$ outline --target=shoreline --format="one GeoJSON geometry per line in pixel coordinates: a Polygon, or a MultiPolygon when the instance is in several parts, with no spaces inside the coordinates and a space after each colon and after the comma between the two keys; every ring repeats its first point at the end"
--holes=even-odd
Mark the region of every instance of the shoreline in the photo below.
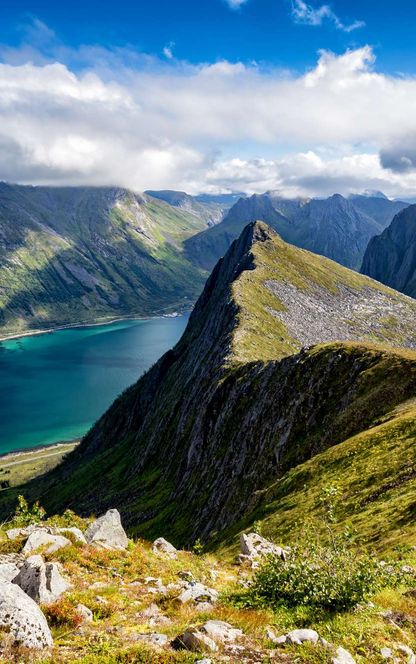
{"type": "Polygon", "coordinates": [[[175,312],[178,316],[173,316],[169,314],[165,314],[161,313],[150,316],[131,315],[107,319],[98,319],[94,322],[87,323],[85,322],[77,322],[44,329],[35,330],[19,333],[12,333],[6,336],[0,337],[0,343],[7,341],[16,340],[22,338],[47,334],[68,329],[72,329],[110,325],[119,322],[132,320],[140,320],[144,321],[157,319],[160,318],[168,318],[179,317],[186,314],[187,310],[182,312],[175,312]]]}
{"type": "Polygon", "coordinates": [[[22,457],[42,452],[54,450],[58,451],[62,448],[68,447],[72,447],[77,445],[81,442],[81,438],[77,438],[71,441],[62,441],[54,443],[48,444],[40,444],[30,448],[20,448],[13,451],[6,452],[0,455],[0,464],[3,462],[16,457],[22,457]]]}

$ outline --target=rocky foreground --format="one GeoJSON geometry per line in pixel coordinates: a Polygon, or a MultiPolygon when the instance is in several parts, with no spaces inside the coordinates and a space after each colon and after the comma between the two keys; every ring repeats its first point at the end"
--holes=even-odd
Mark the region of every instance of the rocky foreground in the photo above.
{"type": "Polygon", "coordinates": [[[247,608],[238,600],[250,587],[253,575],[272,556],[290,565],[291,549],[276,545],[255,532],[240,535],[240,553],[233,561],[223,561],[201,552],[197,545],[195,552],[179,551],[162,537],[150,544],[129,540],[123,528],[118,511],[113,509],[96,520],[83,520],[68,512],[63,516],[24,525],[21,517],[3,527],[0,545],[0,607],[1,643],[0,662],[86,662],[91,664],[119,662],[198,662],[202,664],[221,662],[245,662],[249,664],[268,662],[327,662],[333,664],[388,661],[415,664],[416,593],[410,589],[416,583],[416,570],[408,563],[402,567],[408,578],[409,591],[390,590],[375,597],[373,602],[355,606],[352,611],[323,617],[316,613],[315,625],[306,612],[247,608]]]}

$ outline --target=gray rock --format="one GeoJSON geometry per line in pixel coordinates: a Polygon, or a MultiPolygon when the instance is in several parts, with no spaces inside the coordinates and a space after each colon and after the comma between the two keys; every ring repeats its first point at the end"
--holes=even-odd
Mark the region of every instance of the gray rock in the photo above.
{"type": "Polygon", "coordinates": [[[391,649],[387,647],[385,647],[381,649],[380,652],[382,658],[388,660],[393,659],[393,653],[391,649]]]}
{"type": "Polygon", "coordinates": [[[79,603],[76,608],[77,614],[82,618],[83,622],[92,622],[93,620],[93,613],[89,608],[84,605],[80,603],[79,603]]]}
{"type": "Polygon", "coordinates": [[[266,556],[272,554],[278,556],[284,560],[286,559],[287,553],[282,547],[278,546],[256,533],[242,533],[240,536],[240,545],[241,553],[239,557],[239,562],[253,562],[266,556]]]}
{"type": "Polygon", "coordinates": [[[0,563],[0,580],[3,580],[11,582],[17,575],[19,572],[19,568],[16,564],[12,562],[8,563],[0,563]]]}
{"type": "Polygon", "coordinates": [[[332,658],[332,664],[357,664],[352,656],[348,651],[341,647],[336,648],[336,654],[334,658],[332,658]]]}
{"type": "Polygon", "coordinates": [[[13,580],[13,584],[19,586],[31,599],[40,604],[48,604],[55,601],[69,588],[69,584],[61,575],[58,564],[54,563],[45,563],[40,555],[33,555],[27,559],[17,575],[13,580]]]}
{"type": "Polygon", "coordinates": [[[54,553],[60,549],[71,544],[71,541],[62,535],[55,535],[51,534],[45,529],[35,529],[29,536],[22,550],[24,554],[30,553],[42,547],[45,554],[50,554],[54,553]]]}
{"type": "Polygon", "coordinates": [[[179,595],[178,600],[184,604],[192,601],[197,602],[206,602],[215,603],[218,599],[219,593],[215,590],[206,586],[201,583],[197,582],[189,582],[185,587],[181,594],[179,595]]]}
{"type": "Polygon", "coordinates": [[[62,535],[64,536],[68,533],[72,534],[78,543],[87,544],[87,541],[84,535],[80,529],[76,527],[64,527],[62,528],[53,528],[54,534],[62,535]]]}
{"type": "Polygon", "coordinates": [[[153,553],[161,554],[165,555],[170,558],[176,558],[178,553],[176,548],[166,540],[162,537],[157,539],[153,543],[152,549],[153,553]]]}
{"type": "Polygon", "coordinates": [[[53,645],[53,639],[45,618],[38,606],[19,586],[5,581],[0,581],[0,626],[9,632],[13,637],[16,643],[28,648],[41,649],[49,647],[53,645]]]}
{"type": "Polygon", "coordinates": [[[229,624],[223,621],[217,620],[208,620],[200,629],[216,642],[227,643],[233,642],[237,639],[243,636],[242,630],[234,628],[229,624]]]}
{"type": "Polygon", "coordinates": [[[298,629],[290,632],[286,634],[286,638],[288,642],[293,644],[300,645],[304,642],[316,643],[319,641],[319,637],[318,633],[314,630],[310,629],[298,629]]]}
{"type": "Polygon", "coordinates": [[[99,547],[108,549],[121,550],[126,549],[128,544],[128,538],[122,526],[119,512],[115,509],[111,509],[91,524],[87,529],[85,533],[85,537],[88,544],[99,547]]]}
{"type": "Polygon", "coordinates": [[[33,532],[38,529],[47,530],[40,524],[33,524],[25,527],[10,529],[6,531],[6,535],[9,540],[13,540],[22,538],[26,538],[33,532]]]}
{"type": "Polygon", "coordinates": [[[172,644],[175,649],[183,649],[196,652],[208,650],[208,651],[213,652],[218,651],[218,647],[215,641],[201,631],[194,629],[189,629],[175,638],[172,644]]]}
{"type": "Polygon", "coordinates": [[[212,660],[208,658],[204,658],[204,659],[197,660],[195,664],[213,664],[212,660]]]}

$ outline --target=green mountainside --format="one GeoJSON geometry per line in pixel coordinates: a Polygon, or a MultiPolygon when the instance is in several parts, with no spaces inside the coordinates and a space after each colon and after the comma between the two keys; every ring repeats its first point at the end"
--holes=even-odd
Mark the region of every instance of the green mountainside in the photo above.
{"type": "Polygon", "coordinates": [[[204,194],[206,195],[192,196],[183,191],[165,190],[149,190],[144,192],[156,199],[162,200],[170,205],[178,208],[196,216],[204,220],[207,226],[211,227],[221,222],[226,213],[239,198],[237,194],[214,195],[204,194]]]}
{"type": "Polygon", "coordinates": [[[0,189],[0,330],[3,335],[81,322],[92,322],[117,316],[146,315],[168,312],[189,305],[199,294],[206,275],[188,261],[183,254],[183,241],[206,227],[206,219],[146,195],[141,196],[124,189],[96,187],[33,187],[2,184],[0,189]]]}
{"type": "MultiPolygon", "coordinates": [[[[198,538],[218,544],[229,537],[231,529],[260,517],[278,525],[285,532],[289,531],[287,512],[296,498],[296,513],[302,518],[302,495],[313,506],[315,475],[301,469],[315,466],[323,474],[330,463],[342,470],[350,450],[357,451],[357,463],[367,455],[386,426],[397,430],[397,447],[410,457],[408,419],[403,407],[416,397],[416,302],[331,261],[287,244],[267,226],[259,222],[248,225],[213,271],[191,315],[187,329],[176,347],[164,355],[140,380],[117,399],[80,444],[56,470],[24,487],[29,498],[40,498],[50,512],[70,507],[86,515],[117,505],[131,532],[147,537],[163,535],[178,544],[190,544],[198,538]]],[[[373,501],[379,506],[388,472],[397,468],[398,460],[380,448],[380,463],[373,483],[371,459],[366,461],[365,476],[357,478],[359,492],[364,501],[367,489],[382,491],[373,501]]],[[[395,520],[402,528],[412,523],[408,501],[394,502],[395,520]]],[[[406,462],[403,455],[404,468],[399,467],[397,490],[406,489],[406,462]]],[[[366,524],[367,534],[374,539],[380,538],[380,523],[366,524]]],[[[346,490],[354,494],[353,473],[348,479],[346,490]]],[[[355,498],[345,500],[345,510],[352,510],[355,498]]]]}

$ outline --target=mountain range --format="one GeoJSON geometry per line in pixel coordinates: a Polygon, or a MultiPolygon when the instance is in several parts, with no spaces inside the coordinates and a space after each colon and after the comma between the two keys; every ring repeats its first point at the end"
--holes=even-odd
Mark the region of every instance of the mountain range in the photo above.
{"type": "Polygon", "coordinates": [[[148,315],[167,312],[189,306],[200,292],[207,275],[187,260],[183,252],[183,240],[207,227],[209,213],[204,217],[147,195],[139,195],[125,189],[105,187],[36,187],[1,184],[0,188],[0,329],[3,334],[16,333],[74,323],[109,319],[117,316],[148,315]]]}
{"type": "MultiPolygon", "coordinates": [[[[268,225],[258,222],[249,224],[216,265],[192,313],[186,331],[177,346],[163,356],[137,383],[124,392],[57,469],[25,487],[25,496],[39,499],[51,511],[73,508],[86,515],[117,505],[132,533],[151,538],[162,534],[178,544],[189,544],[199,539],[219,542],[258,516],[287,524],[286,509],[296,493],[296,508],[302,503],[302,486],[314,491],[315,475],[302,470],[312,464],[324,474],[336,455],[341,467],[356,468],[358,473],[375,473],[371,448],[384,436],[385,446],[408,445],[414,434],[416,383],[416,301],[325,258],[287,244],[268,225]]],[[[387,449],[377,482],[371,482],[372,491],[391,480],[390,472],[398,458],[387,449]]],[[[402,527],[414,518],[407,501],[398,502],[396,516],[402,527]]],[[[374,541],[382,535],[383,518],[365,524],[374,541]]],[[[362,511],[385,508],[382,488],[362,511]]],[[[414,477],[405,467],[402,481],[392,486],[400,493],[414,477]]],[[[358,490],[344,500],[354,510],[358,490]]],[[[367,474],[361,490],[367,491],[369,478],[367,474]]]]}
{"type": "Polygon", "coordinates": [[[254,220],[264,221],[280,234],[285,241],[300,247],[328,257],[348,267],[359,270],[364,253],[370,239],[381,232],[391,221],[397,213],[409,204],[398,201],[391,201],[381,194],[344,197],[336,194],[324,200],[318,199],[284,199],[272,192],[263,194],[239,199],[226,215],[221,224],[203,231],[187,240],[185,244],[186,254],[191,261],[203,269],[211,270],[219,258],[226,252],[232,241],[238,237],[245,225],[254,220]]]}
{"type": "Polygon", "coordinates": [[[416,205],[412,205],[398,214],[387,229],[381,234],[371,239],[364,256],[362,265],[361,272],[408,295],[416,298],[416,205]]]}

